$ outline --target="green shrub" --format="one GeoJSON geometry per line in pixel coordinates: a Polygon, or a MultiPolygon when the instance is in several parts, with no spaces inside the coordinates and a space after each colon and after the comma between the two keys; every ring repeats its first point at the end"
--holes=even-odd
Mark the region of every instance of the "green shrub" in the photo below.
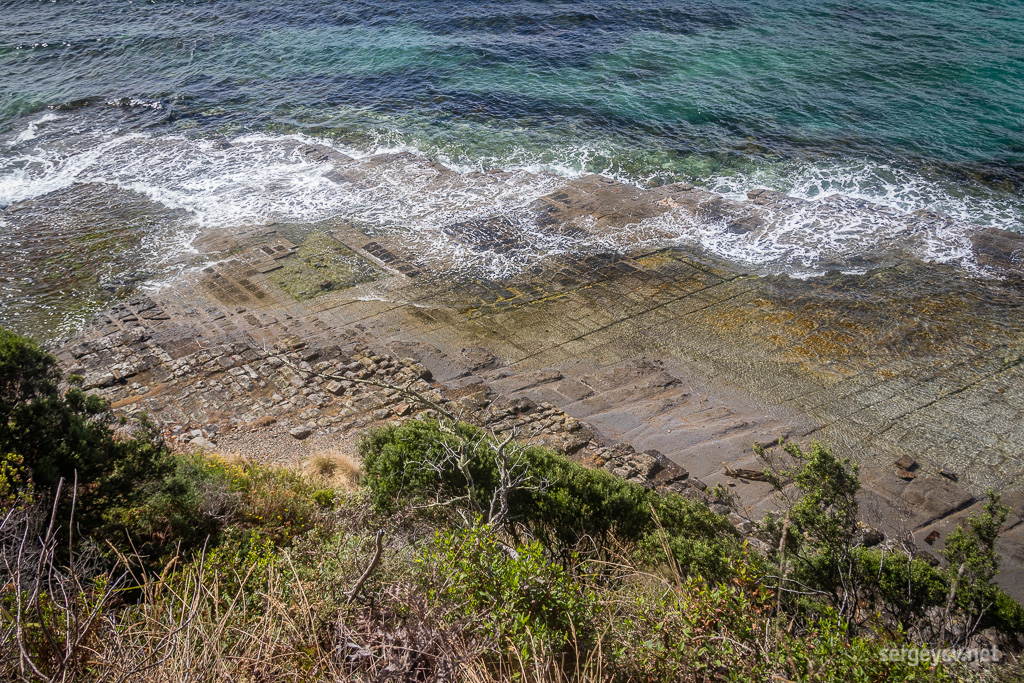
{"type": "Polygon", "coordinates": [[[1002,503],[1001,496],[990,491],[987,500],[981,512],[967,517],[966,526],[958,525],[955,531],[948,536],[944,548],[940,551],[947,561],[949,581],[955,585],[957,605],[981,627],[992,625],[1006,631],[1021,633],[1024,625],[1024,610],[1001,591],[993,582],[1002,558],[995,552],[995,544],[1009,515],[1009,507],[1002,503]]]}
{"type": "Polygon", "coordinates": [[[503,545],[485,524],[471,528],[437,533],[433,542],[417,560],[422,584],[430,601],[446,607],[446,619],[462,624],[463,628],[493,640],[504,653],[517,653],[526,659],[547,654],[562,655],[569,651],[584,650],[591,644],[598,602],[597,596],[586,582],[572,575],[564,566],[545,560],[540,544],[533,542],[513,549],[503,545]]]}
{"type": "Polygon", "coordinates": [[[948,589],[945,572],[922,559],[911,557],[903,552],[889,553],[877,549],[855,548],[853,552],[854,559],[855,583],[863,588],[859,598],[871,605],[872,609],[880,611],[889,617],[889,623],[897,622],[908,626],[925,617],[929,608],[945,605],[948,589]]]}
{"type": "Polygon", "coordinates": [[[219,582],[221,600],[230,601],[240,592],[244,592],[249,604],[245,606],[252,610],[264,602],[262,595],[267,591],[268,571],[278,561],[278,552],[272,540],[256,530],[231,529],[225,533],[220,544],[207,552],[202,566],[203,572],[213,576],[234,576],[236,580],[219,582]]]}
{"type": "Polygon", "coordinates": [[[31,504],[33,500],[34,487],[30,470],[25,466],[23,457],[15,453],[0,454],[0,515],[4,514],[13,508],[19,508],[31,504]]]}
{"type": "Polygon", "coordinates": [[[842,681],[859,682],[924,680],[949,681],[950,673],[942,668],[932,672],[928,664],[898,661],[883,655],[890,649],[906,645],[900,634],[888,638],[883,634],[856,635],[837,611],[824,608],[805,631],[790,633],[784,621],[781,625],[775,615],[775,594],[762,583],[760,569],[744,560],[737,560],[732,581],[713,585],[694,577],[677,586],[632,580],[616,582],[600,591],[603,606],[598,627],[602,634],[603,680],[690,681],[842,681]]]}
{"type": "Polygon", "coordinates": [[[321,489],[314,492],[313,499],[319,506],[326,508],[330,508],[334,505],[337,495],[335,491],[331,489],[321,489]]]}
{"type": "MultiPolygon", "coordinates": [[[[409,420],[399,425],[390,424],[364,434],[359,446],[364,472],[363,482],[368,486],[374,506],[381,511],[392,511],[409,503],[416,504],[435,501],[440,497],[447,499],[465,493],[466,479],[453,465],[436,469],[430,466],[442,460],[444,445],[458,448],[461,442],[478,440],[479,430],[464,423],[456,423],[451,432],[442,432],[435,421],[409,420]]],[[[470,462],[471,473],[477,485],[493,488],[497,480],[497,474],[482,455],[470,462]]]]}
{"type": "Polygon", "coordinates": [[[232,464],[216,456],[194,453],[167,455],[168,474],[160,480],[139,481],[140,495],[137,505],[107,508],[105,534],[127,533],[135,549],[142,550],[158,564],[167,560],[172,553],[192,554],[204,547],[213,548],[219,544],[224,533],[229,530],[257,530],[277,545],[287,545],[296,537],[308,531],[326,493],[301,475],[287,469],[249,464],[232,464]]]}
{"type": "Polygon", "coordinates": [[[38,399],[56,397],[59,379],[56,360],[50,355],[45,353],[31,340],[0,327],[0,438],[2,438],[12,415],[22,406],[38,399]]]}
{"type": "MultiPolygon", "coordinates": [[[[787,592],[787,609],[803,616],[819,614],[824,603],[839,611],[845,619],[872,609],[885,617],[881,623],[895,629],[917,623],[931,629],[935,624],[926,618],[930,608],[944,608],[951,592],[956,596],[954,605],[972,629],[994,626],[1007,633],[1020,633],[1024,622],[1024,609],[992,583],[1001,561],[993,548],[1009,512],[998,496],[991,494],[981,514],[973,515],[948,538],[943,552],[949,565],[943,570],[901,553],[886,553],[856,545],[859,482],[856,467],[847,459],[836,458],[823,444],[815,443],[805,452],[792,442],[783,448],[797,463],[780,473],[765,471],[779,490],[787,479],[793,483],[797,498],[789,500],[784,562],[778,551],[786,521],[778,515],[767,515],[758,529],[772,550],[769,560],[775,567],[783,569],[783,580],[799,588],[793,598],[787,592]]],[[[755,451],[772,466],[772,460],[765,449],[755,445],[755,451]]],[[[944,641],[948,634],[941,632],[936,636],[944,641]]],[[[972,630],[961,637],[970,637],[972,630]]]]}
{"type": "MultiPolygon", "coordinates": [[[[634,545],[650,562],[664,561],[666,546],[684,573],[699,573],[711,580],[728,576],[728,559],[741,551],[737,535],[730,523],[704,506],[676,495],[665,495],[619,478],[603,470],[589,469],[542,447],[518,446],[514,456],[528,475],[523,483],[509,492],[509,519],[523,526],[551,553],[565,561],[583,539],[593,546],[608,549],[616,542],[634,545]]],[[[400,425],[389,425],[366,434],[360,445],[365,481],[371,492],[371,500],[381,512],[405,505],[448,505],[455,502],[492,501],[500,479],[495,450],[497,442],[474,427],[461,423],[450,426],[431,421],[410,420],[400,425]],[[463,468],[452,455],[455,451],[466,455],[463,468]]]]}
{"type": "MultiPolygon", "coordinates": [[[[825,445],[815,442],[805,452],[795,443],[786,444],[783,449],[797,463],[778,475],[770,474],[769,478],[781,491],[784,479],[792,481],[797,494],[796,500],[788,502],[788,528],[785,532],[787,561],[792,580],[826,595],[834,608],[851,605],[850,596],[856,593],[853,551],[857,524],[858,505],[856,495],[860,487],[856,466],[847,459],[837,457],[825,445]]],[[[761,533],[773,550],[779,547],[787,521],[769,513],[760,524],[761,533]]],[[[765,449],[755,446],[755,453],[768,460],[765,449]]],[[[781,558],[774,557],[773,562],[779,562],[781,558]]]]}
{"type": "MultiPolygon", "coordinates": [[[[144,494],[138,484],[164,476],[168,470],[168,451],[152,424],[143,419],[133,438],[116,439],[112,430],[106,402],[72,385],[63,395],[57,390],[60,378],[55,359],[29,340],[0,328],[0,453],[14,453],[19,456],[37,492],[43,496],[52,495],[62,478],[69,489],[76,481],[79,491],[75,513],[76,526],[86,535],[94,533],[103,525],[106,512],[113,508],[137,503],[144,494]]],[[[64,496],[61,517],[70,519],[69,496],[64,496]]]]}

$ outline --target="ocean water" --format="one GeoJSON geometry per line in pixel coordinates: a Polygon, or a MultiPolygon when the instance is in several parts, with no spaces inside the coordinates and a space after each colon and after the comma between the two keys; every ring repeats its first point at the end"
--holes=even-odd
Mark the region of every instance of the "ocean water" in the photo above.
{"type": "MultiPolygon", "coordinates": [[[[865,198],[885,208],[867,221],[852,208],[849,222],[809,220],[743,244],[707,225],[682,225],[671,238],[695,243],[751,267],[812,277],[866,247],[901,241],[892,218],[925,209],[954,218],[961,232],[923,239],[919,257],[961,263],[963,230],[996,227],[1020,231],[1024,225],[1024,0],[927,2],[923,0],[457,1],[81,0],[5,0],[0,9],[0,323],[45,336],[71,329],[114,296],[159,282],[193,265],[192,240],[205,229],[341,218],[431,237],[443,222],[488,212],[515,212],[568,176],[595,172],[642,186],[686,181],[735,197],[760,186],[834,204],[865,198]],[[296,152],[300,142],[324,143],[362,160],[398,150],[410,153],[407,172],[391,170],[374,193],[345,190],[296,152]],[[418,182],[432,162],[457,170],[467,181],[445,185],[418,182]],[[511,170],[502,187],[472,181],[472,171],[511,170]]],[[[612,249],[650,237],[650,225],[616,236],[612,249]]],[[[516,267],[492,255],[492,270],[499,274],[516,267]]],[[[451,248],[422,238],[424,250],[451,248]]],[[[652,231],[665,239],[671,225],[652,231]]]]}

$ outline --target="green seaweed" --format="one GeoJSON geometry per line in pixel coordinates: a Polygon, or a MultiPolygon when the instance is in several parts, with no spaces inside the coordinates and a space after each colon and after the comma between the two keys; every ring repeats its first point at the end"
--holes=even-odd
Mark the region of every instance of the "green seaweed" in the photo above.
{"type": "Polygon", "coordinates": [[[316,231],[309,234],[303,243],[298,246],[293,254],[280,261],[281,267],[268,275],[280,287],[298,300],[307,300],[331,291],[343,290],[353,286],[378,279],[382,274],[380,270],[326,232],[316,231]]]}

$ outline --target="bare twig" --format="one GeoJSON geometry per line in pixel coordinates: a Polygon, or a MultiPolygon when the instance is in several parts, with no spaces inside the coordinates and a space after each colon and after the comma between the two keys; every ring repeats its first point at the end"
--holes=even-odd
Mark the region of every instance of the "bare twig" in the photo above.
{"type": "Polygon", "coordinates": [[[369,565],[357,581],[354,587],[349,593],[347,597],[346,606],[352,602],[358,594],[366,581],[376,568],[381,558],[382,552],[382,538],[384,533],[384,529],[379,529],[376,534],[375,544],[376,546],[375,553],[369,565]]]}
{"type": "Polygon", "coordinates": [[[786,573],[786,551],[790,520],[790,514],[791,510],[787,510],[780,537],[779,546],[779,574],[781,578],[778,587],[776,597],[776,645],[781,635],[779,630],[781,615],[781,602],[783,589],[786,573]]]}

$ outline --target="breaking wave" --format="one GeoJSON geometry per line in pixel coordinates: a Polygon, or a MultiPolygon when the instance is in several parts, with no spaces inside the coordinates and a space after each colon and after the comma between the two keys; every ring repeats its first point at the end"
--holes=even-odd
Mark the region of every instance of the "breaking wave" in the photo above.
{"type": "Polygon", "coordinates": [[[534,153],[516,147],[503,158],[430,158],[395,135],[382,133],[375,144],[358,150],[299,134],[248,134],[220,139],[165,135],[90,126],[78,115],[47,112],[5,138],[7,153],[0,158],[0,207],[26,203],[71,186],[91,183],[116,186],[187,216],[186,224],[170,225],[164,235],[164,256],[190,251],[190,240],[208,228],[239,228],[276,222],[308,223],[342,219],[373,230],[400,230],[424,262],[482,269],[495,276],[508,275],[549,254],[573,251],[628,250],[640,245],[687,243],[748,267],[805,277],[835,269],[858,273],[884,260],[883,254],[892,251],[972,269],[968,232],[972,226],[1020,229],[1021,205],[1015,199],[938,185],[890,166],[864,161],[830,165],[777,163],[741,173],[708,177],[702,185],[729,198],[742,198],[752,188],[769,187],[810,201],[769,221],[766,230],[737,235],[721,222],[677,212],[598,238],[569,239],[540,229],[525,207],[569,178],[596,170],[618,180],[641,186],[650,179],[626,173],[612,163],[599,167],[614,154],[596,143],[534,153]],[[446,235],[444,225],[501,214],[520,230],[530,248],[497,253],[471,250],[446,235]],[[322,159],[308,156],[309,145],[330,151],[322,159]]]}

